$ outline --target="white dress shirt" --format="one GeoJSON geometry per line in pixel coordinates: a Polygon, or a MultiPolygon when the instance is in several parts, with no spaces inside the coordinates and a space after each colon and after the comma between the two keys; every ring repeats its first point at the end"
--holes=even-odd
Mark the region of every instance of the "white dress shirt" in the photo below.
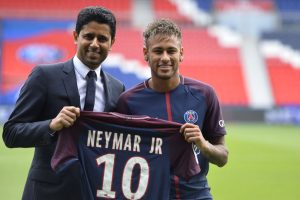
{"type": "MultiPolygon", "coordinates": [[[[90,70],[86,65],[81,62],[77,56],[76,54],[74,58],[73,57],[73,61],[75,68],[75,72],[77,83],[77,85],[80,97],[80,102],[81,110],[83,110],[85,102],[86,90],[87,81],[86,80],[87,75],[90,70]]],[[[94,70],[95,71],[97,76],[96,81],[96,87],[95,102],[93,111],[98,112],[103,112],[105,107],[105,103],[104,88],[101,78],[100,74],[101,68],[101,64],[99,67],[94,70]]]]}

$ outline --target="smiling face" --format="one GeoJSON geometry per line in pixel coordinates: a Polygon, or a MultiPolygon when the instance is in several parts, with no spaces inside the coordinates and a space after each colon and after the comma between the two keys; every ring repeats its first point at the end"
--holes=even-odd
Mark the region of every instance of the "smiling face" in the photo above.
{"type": "Polygon", "coordinates": [[[93,21],[91,21],[83,26],[79,33],[79,35],[75,30],[73,33],[75,43],[77,46],[77,57],[86,65],[91,69],[96,69],[106,58],[114,42],[111,37],[111,33],[110,28],[107,24],[103,24],[93,21]]]}
{"type": "Polygon", "coordinates": [[[178,79],[178,70],[179,64],[183,58],[183,50],[180,39],[175,36],[170,36],[162,35],[158,34],[149,38],[146,45],[143,50],[145,59],[148,63],[151,69],[152,79],[157,80],[168,80],[172,81],[174,79],[178,79]]]}

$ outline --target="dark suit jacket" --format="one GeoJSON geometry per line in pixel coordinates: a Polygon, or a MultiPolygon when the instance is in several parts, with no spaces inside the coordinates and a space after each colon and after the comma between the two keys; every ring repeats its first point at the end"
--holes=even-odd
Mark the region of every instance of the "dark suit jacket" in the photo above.
{"type": "MultiPolygon", "coordinates": [[[[81,191],[79,187],[80,173],[77,168],[71,169],[66,174],[58,175],[51,169],[50,163],[56,144],[57,137],[50,135],[49,124],[51,119],[56,117],[62,108],[69,105],[80,107],[80,101],[73,62],[72,59],[67,62],[49,65],[39,66],[35,67],[22,88],[14,110],[9,119],[4,126],[3,135],[3,139],[7,147],[35,147],[34,157],[31,166],[23,194],[23,200],[54,200],[81,199],[81,191]]],[[[119,81],[101,70],[101,74],[104,85],[106,98],[105,111],[113,111],[120,93],[124,91],[124,85],[119,81]]]]}

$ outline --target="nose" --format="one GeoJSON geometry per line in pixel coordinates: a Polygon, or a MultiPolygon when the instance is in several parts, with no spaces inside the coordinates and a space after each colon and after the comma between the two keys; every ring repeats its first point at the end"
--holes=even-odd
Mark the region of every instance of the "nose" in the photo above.
{"type": "Polygon", "coordinates": [[[90,46],[93,47],[99,47],[98,41],[99,40],[95,37],[92,41],[90,46]]]}
{"type": "Polygon", "coordinates": [[[165,50],[162,55],[161,59],[163,62],[167,62],[171,59],[170,58],[167,52],[165,50]]]}

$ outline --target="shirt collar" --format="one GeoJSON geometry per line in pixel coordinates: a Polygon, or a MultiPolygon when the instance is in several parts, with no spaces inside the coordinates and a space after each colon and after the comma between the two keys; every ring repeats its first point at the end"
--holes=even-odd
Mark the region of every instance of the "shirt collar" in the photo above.
{"type": "MultiPolygon", "coordinates": [[[[149,80],[152,78],[150,78],[146,79],[143,83],[145,88],[151,89],[149,85],[149,80]]],[[[185,84],[184,81],[184,77],[181,75],[179,75],[180,80],[180,84],[185,84]]]]}
{"type": "MultiPolygon", "coordinates": [[[[91,71],[91,69],[84,64],[77,56],[76,54],[73,59],[73,62],[75,69],[82,78],[85,79],[89,71],[91,71]]],[[[97,67],[94,71],[96,72],[97,78],[100,77],[101,65],[98,66],[100,67],[97,67]]]]}

